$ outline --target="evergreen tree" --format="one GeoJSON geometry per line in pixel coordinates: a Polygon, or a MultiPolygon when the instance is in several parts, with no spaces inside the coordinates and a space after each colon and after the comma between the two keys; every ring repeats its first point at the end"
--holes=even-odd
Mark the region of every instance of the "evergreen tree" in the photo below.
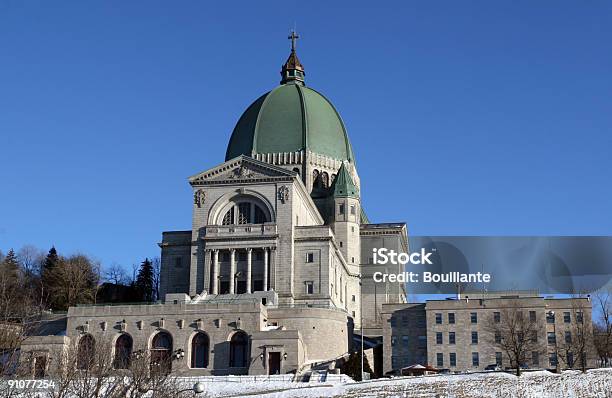
{"type": "Polygon", "coordinates": [[[140,267],[136,280],[136,286],[141,300],[147,302],[152,302],[154,298],[154,272],[152,262],[147,258],[145,258],[140,267]]]}
{"type": "Polygon", "coordinates": [[[7,273],[9,275],[16,278],[18,275],[20,266],[16,255],[13,249],[11,248],[3,260],[2,264],[4,269],[7,273]]]}
{"type": "Polygon", "coordinates": [[[60,260],[55,247],[53,245],[52,247],[49,251],[43,263],[43,273],[45,269],[46,270],[50,270],[54,268],[59,262],[59,260],[60,260]]]}

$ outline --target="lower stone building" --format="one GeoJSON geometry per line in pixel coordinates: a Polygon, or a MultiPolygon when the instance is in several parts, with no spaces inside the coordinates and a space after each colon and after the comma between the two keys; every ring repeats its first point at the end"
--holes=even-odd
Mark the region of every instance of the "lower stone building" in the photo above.
{"type": "Polygon", "coordinates": [[[591,303],[589,298],[546,298],[527,292],[512,293],[466,293],[457,298],[442,300],[429,300],[423,304],[388,304],[383,306],[383,330],[384,372],[391,372],[415,364],[430,365],[440,369],[448,369],[452,371],[467,371],[511,367],[511,361],[502,339],[528,339],[524,345],[523,367],[557,369],[581,367],[581,359],[583,355],[587,367],[595,366],[595,357],[588,336],[592,334],[591,323],[591,303]]]}

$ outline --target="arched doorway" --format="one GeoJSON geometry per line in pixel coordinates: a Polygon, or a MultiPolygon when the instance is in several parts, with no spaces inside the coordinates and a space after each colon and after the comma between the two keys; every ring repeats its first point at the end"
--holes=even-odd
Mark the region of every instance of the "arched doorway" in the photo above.
{"type": "Polygon", "coordinates": [[[77,369],[82,370],[86,370],[90,369],[94,365],[95,357],[94,359],[95,349],[95,340],[92,335],[88,334],[84,334],[80,339],[78,343],[77,356],[77,369]]]}
{"type": "Polygon", "coordinates": [[[230,342],[230,367],[240,368],[244,368],[248,366],[248,337],[246,333],[242,331],[238,331],[232,335],[230,342]]]}
{"type": "Polygon", "coordinates": [[[202,332],[199,332],[193,336],[191,343],[191,368],[207,368],[209,361],[209,339],[206,333],[202,332]]]}
{"type": "Polygon", "coordinates": [[[154,336],[151,346],[151,372],[158,372],[162,374],[168,374],[171,372],[172,350],[172,338],[169,333],[162,331],[154,336]]]}
{"type": "Polygon", "coordinates": [[[131,353],[132,355],[133,339],[129,334],[125,333],[120,335],[117,339],[115,343],[115,353],[114,357],[113,366],[116,369],[128,369],[130,365],[131,353]]]}

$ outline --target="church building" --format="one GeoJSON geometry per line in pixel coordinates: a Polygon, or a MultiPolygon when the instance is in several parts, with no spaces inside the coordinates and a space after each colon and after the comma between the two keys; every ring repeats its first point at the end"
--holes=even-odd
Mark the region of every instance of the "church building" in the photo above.
{"type": "MultiPolygon", "coordinates": [[[[368,219],[361,202],[362,188],[355,157],[346,127],[334,105],[323,95],[306,84],[306,72],[296,53],[296,34],[292,33],[290,55],[282,67],[280,85],[256,99],[239,118],[229,139],[224,162],[192,175],[188,180],[194,196],[184,203],[192,205],[192,221],[190,230],[162,232],[160,294],[164,301],[157,304],[73,307],[69,309],[66,335],[46,347],[86,344],[101,340],[111,341],[114,356],[127,356],[137,351],[150,350],[152,361],[166,364],[167,371],[180,375],[277,374],[306,372],[313,364],[332,363],[350,352],[362,327],[371,342],[382,337],[382,304],[405,302],[405,292],[399,283],[376,289],[371,287],[372,249],[384,247],[405,252],[409,250],[405,223],[372,224],[368,219]]],[[[44,355],[43,344],[24,347],[35,355],[44,355]]]]}

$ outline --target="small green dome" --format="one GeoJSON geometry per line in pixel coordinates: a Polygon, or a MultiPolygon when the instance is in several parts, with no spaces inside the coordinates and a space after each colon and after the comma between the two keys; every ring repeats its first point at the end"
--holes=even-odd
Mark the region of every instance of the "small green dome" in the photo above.
{"type": "Polygon", "coordinates": [[[345,127],[338,113],[329,100],[316,91],[305,86],[299,81],[284,80],[282,84],[259,98],[243,113],[234,129],[226,151],[226,161],[242,154],[249,156],[260,153],[296,152],[302,150],[309,151],[336,159],[354,162],[354,157],[345,127]]]}

